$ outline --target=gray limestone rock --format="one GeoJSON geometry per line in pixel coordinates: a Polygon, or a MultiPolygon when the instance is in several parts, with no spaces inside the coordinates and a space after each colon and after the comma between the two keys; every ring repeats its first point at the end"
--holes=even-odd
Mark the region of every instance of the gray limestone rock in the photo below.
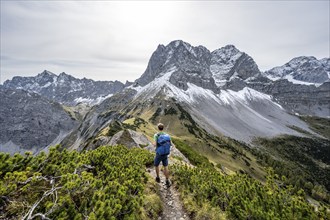
{"type": "Polygon", "coordinates": [[[211,73],[209,67],[211,60],[211,52],[202,46],[194,47],[187,43],[179,40],[172,42],[166,46],[159,45],[156,51],[152,54],[146,70],[140,78],[135,81],[135,85],[145,86],[146,85],[156,78],[163,76],[167,72],[173,71],[173,74],[171,75],[170,82],[180,88],[186,90],[187,88],[187,83],[192,83],[207,89],[217,91],[217,87],[211,73]]]}
{"type": "Polygon", "coordinates": [[[27,150],[31,151],[35,153],[48,146],[57,144],[70,132],[78,125],[78,122],[67,113],[60,104],[48,100],[37,94],[20,90],[7,89],[2,86],[0,90],[0,151],[13,153],[14,152],[23,152],[27,150]]]}
{"type": "Polygon", "coordinates": [[[119,145],[123,145],[129,147],[127,148],[138,147],[148,147],[152,146],[152,144],[145,135],[139,132],[134,131],[129,129],[125,129],[115,134],[111,139],[108,144],[112,146],[119,145]]]}

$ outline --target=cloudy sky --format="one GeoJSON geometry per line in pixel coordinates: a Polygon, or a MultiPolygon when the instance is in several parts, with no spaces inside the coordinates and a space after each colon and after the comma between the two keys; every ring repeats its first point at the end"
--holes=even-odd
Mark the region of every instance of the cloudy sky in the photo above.
{"type": "Polygon", "coordinates": [[[329,42],[330,35],[329,12],[330,5],[329,1],[196,1],[126,1],[122,2],[116,1],[1,1],[1,61],[0,65],[1,83],[17,75],[24,76],[33,76],[46,69],[57,74],[65,72],[79,78],[85,77],[97,80],[109,80],[132,81],[138,78],[145,70],[150,56],[159,44],[166,45],[174,40],[181,39],[194,46],[203,45],[211,51],[232,43],[240,50],[245,52],[252,56],[262,71],[281,65],[298,56],[314,56],[319,59],[329,56],[330,47],[329,42]]]}

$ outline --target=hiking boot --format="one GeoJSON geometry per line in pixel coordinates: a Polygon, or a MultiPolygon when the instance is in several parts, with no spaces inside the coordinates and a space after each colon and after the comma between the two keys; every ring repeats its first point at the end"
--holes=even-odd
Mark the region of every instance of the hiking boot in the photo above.
{"type": "Polygon", "coordinates": [[[170,180],[166,180],[165,184],[166,184],[167,187],[171,186],[171,181],[170,180]]]}
{"type": "Polygon", "coordinates": [[[159,177],[155,177],[157,178],[155,179],[157,183],[160,183],[160,178],[159,177]]]}

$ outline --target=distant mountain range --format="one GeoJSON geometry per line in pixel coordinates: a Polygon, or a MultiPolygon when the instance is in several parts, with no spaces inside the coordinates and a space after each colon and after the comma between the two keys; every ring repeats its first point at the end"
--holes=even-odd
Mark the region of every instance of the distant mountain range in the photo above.
{"type": "Polygon", "coordinates": [[[282,66],[273,68],[265,73],[267,77],[275,81],[279,79],[285,79],[296,84],[300,84],[320,86],[323,82],[329,81],[330,75],[330,59],[326,58],[318,60],[314,57],[308,57],[302,56],[293,59],[284,65],[282,66]]]}
{"type": "MultiPolygon", "coordinates": [[[[13,139],[21,123],[20,121],[13,122],[8,119],[6,112],[11,111],[15,114],[22,114],[21,102],[14,102],[10,99],[17,99],[17,95],[10,97],[12,93],[7,91],[17,90],[25,97],[32,92],[39,94],[41,99],[47,98],[49,103],[57,102],[71,107],[65,110],[66,114],[80,125],[71,127],[65,130],[70,130],[69,134],[63,138],[62,145],[75,149],[84,149],[90,145],[96,137],[104,135],[105,131],[114,120],[124,121],[130,118],[142,118],[146,123],[153,124],[168,117],[168,112],[181,112],[175,120],[183,122],[176,127],[181,131],[186,130],[198,134],[196,128],[203,129],[212,134],[228,136],[241,141],[249,142],[255,137],[269,137],[283,134],[304,135],[292,127],[317,135],[307,127],[307,124],[294,115],[300,114],[329,117],[330,101],[330,59],[326,58],[319,60],[313,57],[297,57],[282,66],[262,73],[253,59],[247,54],[240,51],[231,44],[211,52],[203,46],[195,47],[178,39],[165,46],[160,44],[151,57],[144,73],[134,83],[106,82],[95,81],[87,79],[77,79],[69,75],[62,73],[58,76],[48,71],[43,72],[35,77],[15,77],[11,80],[7,80],[2,87],[1,99],[8,97],[1,104],[7,108],[0,113],[0,127],[10,126],[12,130],[1,136],[0,143],[9,147],[8,143],[26,149],[31,148],[32,144],[27,144],[22,140],[13,139]],[[84,112],[78,121],[72,113],[78,107],[84,112]],[[90,109],[79,105],[75,107],[79,102],[95,106],[90,109]]],[[[54,139],[42,144],[36,141],[34,146],[43,148],[59,140],[55,134],[54,139]]],[[[31,121],[40,116],[34,115],[24,115],[24,120],[31,121]]],[[[53,116],[53,120],[61,126],[65,122],[53,116]]],[[[35,105],[34,112],[39,112],[42,107],[35,105]]],[[[41,134],[34,136],[37,141],[41,134]]],[[[47,113],[51,119],[53,114],[47,113]]],[[[172,117],[166,124],[171,123],[172,117]]],[[[174,129],[173,133],[179,132],[174,129]]]]}
{"type": "Polygon", "coordinates": [[[51,100],[59,102],[63,104],[72,106],[82,102],[87,103],[91,105],[98,104],[106,98],[117,92],[122,91],[125,86],[124,84],[118,81],[96,81],[89,79],[84,78],[80,79],[74,78],[74,77],[63,72],[62,74],[56,75],[50,71],[44,70],[43,72],[34,77],[23,77],[15,76],[12,80],[8,80],[4,82],[4,87],[8,88],[17,89],[21,89],[23,90],[37,93],[51,100]]]}

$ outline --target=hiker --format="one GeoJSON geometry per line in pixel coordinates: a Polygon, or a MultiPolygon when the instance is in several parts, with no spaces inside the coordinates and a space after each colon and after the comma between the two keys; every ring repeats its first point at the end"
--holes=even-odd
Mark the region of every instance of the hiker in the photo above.
{"type": "Polygon", "coordinates": [[[159,165],[161,161],[163,163],[162,164],[164,168],[164,172],[166,179],[166,186],[170,186],[171,183],[169,179],[168,162],[168,154],[169,156],[171,146],[174,146],[169,135],[163,132],[164,126],[161,122],[157,125],[159,132],[154,135],[154,144],[156,148],[156,155],[154,161],[155,168],[156,172],[156,182],[160,183],[159,170],[159,165]]]}

